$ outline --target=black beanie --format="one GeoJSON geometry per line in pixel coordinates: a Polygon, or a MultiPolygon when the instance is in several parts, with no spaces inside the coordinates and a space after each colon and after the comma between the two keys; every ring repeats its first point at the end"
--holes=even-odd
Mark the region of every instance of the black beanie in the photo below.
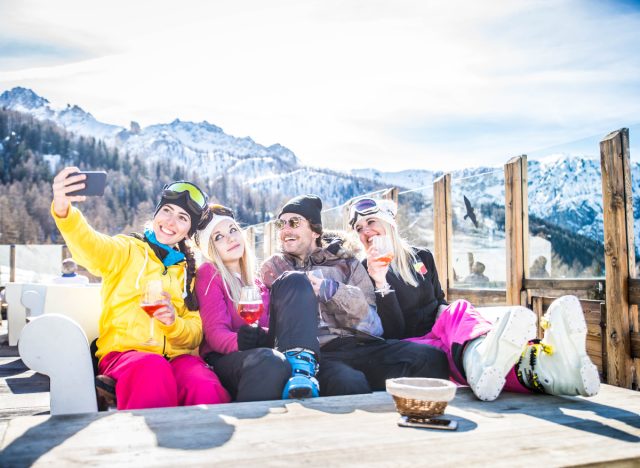
{"type": "Polygon", "coordinates": [[[154,218],[162,206],[168,204],[172,204],[178,206],[187,212],[190,216],[191,226],[188,232],[189,237],[193,236],[197,229],[201,219],[202,211],[195,211],[188,202],[189,193],[186,191],[180,193],[178,197],[169,199],[163,195],[156,207],[154,214],[154,218]]]}
{"type": "Polygon", "coordinates": [[[293,213],[301,215],[305,218],[312,224],[322,225],[321,215],[322,205],[321,199],[315,195],[308,194],[299,196],[292,199],[285,204],[278,215],[278,219],[282,214],[289,213],[293,213]]]}

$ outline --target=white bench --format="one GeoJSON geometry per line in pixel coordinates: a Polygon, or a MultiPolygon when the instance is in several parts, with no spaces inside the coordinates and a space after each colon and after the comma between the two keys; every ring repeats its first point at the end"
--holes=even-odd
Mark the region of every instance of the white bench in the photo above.
{"type": "Polygon", "coordinates": [[[44,302],[44,294],[46,290],[46,285],[42,284],[22,283],[7,283],[5,290],[5,299],[7,303],[7,316],[8,338],[9,346],[16,346],[18,342],[20,335],[26,323],[27,317],[34,317],[42,314],[44,302]]]}
{"type": "MultiPolygon", "coordinates": [[[[89,345],[98,335],[98,327],[101,310],[100,288],[94,286],[44,285],[41,314],[33,318],[23,327],[18,344],[19,354],[25,364],[34,371],[50,376],[50,397],[51,415],[96,412],[97,408],[93,368],[89,345]]],[[[23,292],[23,300],[34,300],[32,289],[26,288],[23,292]]]]}

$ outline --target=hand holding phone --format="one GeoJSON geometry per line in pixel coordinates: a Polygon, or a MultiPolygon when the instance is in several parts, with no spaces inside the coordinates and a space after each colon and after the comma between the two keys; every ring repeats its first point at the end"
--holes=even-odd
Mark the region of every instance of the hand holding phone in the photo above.
{"type": "Polygon", "coordinates": [[[84,188],[68,192],[67,195],[72,196],[103,196],[106,184],[107,173],[103,171],[86,171],[84,172],[77,172],[69,174],[68,178],[82,174],[86,176],[84,180],[84,188]]]}
{"type": "Polygon", "coordinates": [[[67,216],[71,202],[80,202],[85,200],[87,195],[102,195],[104,191],[104,187],[106,183],[106,173],[103,172],[96,176],[91,176],[81,172],[78,168],[73,166],[64,168],[54,178],[52,186],[53,192],[53,211],[59,217],[63,218],[67,216]],[[92,178],[91,182],[88,178],[92,178]]]}

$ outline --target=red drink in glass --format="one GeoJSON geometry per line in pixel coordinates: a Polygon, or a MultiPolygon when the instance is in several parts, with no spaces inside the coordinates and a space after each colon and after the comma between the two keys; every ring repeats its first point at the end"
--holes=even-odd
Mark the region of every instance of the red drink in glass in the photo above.
{"type": "Polygon", "coordinates": [[[383,262],[388,265],[389,264],[393,261],[394,255],[393,253],[387,253],[387,254],[377,257],[376,258],[377,261],[383,262]]]}
{"type": "Polygon", "coordinates": [[[262,314],[264,309],[263,302],[254,302],[252,303],[239,303],[238,308],[238,312],[241,317],[247,324],[251,325],[257,322],[262,314]]]}
{"type": "Polygon", "coordinates": [[[151,317],[153,317],[153,315],[157,310],[163,306],[163,304],[161,303],[155,303],[151,304],[141,304],[141,308],[151,317]]]}

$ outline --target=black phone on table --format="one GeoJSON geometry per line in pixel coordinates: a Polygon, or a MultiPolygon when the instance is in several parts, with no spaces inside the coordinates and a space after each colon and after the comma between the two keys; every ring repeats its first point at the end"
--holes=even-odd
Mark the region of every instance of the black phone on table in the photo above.
{"type": "Polygon", "coordinates": [[[446,430],[457,430],[457,421],[441,418],[418,418],[402,416],[398,422],[398,426],[405,427],[424,428],[446,430]]]}
{"type": "Polygon", "coordinates": [[[85,188],[72,192],[70,192],[66,195],[73,196],[103,196],[106,184],[107,173],[104,171],[82,171],[70,174],[68,177],[70,177],[81,174],[86,174],[86,179],[82,182],[85,184],[85,188]]]}

